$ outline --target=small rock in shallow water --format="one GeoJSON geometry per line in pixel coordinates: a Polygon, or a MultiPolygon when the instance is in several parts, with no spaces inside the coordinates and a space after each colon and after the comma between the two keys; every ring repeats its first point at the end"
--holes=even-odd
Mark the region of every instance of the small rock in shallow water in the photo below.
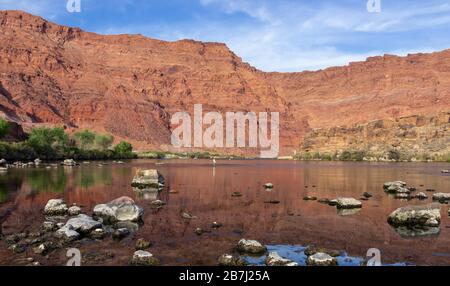
{"type": "Polygon", "coordinates": [[[373,196],[373,195],[367,192],[364,192],[363,195],[363,197],[368,198],[374,197],[373,196]]]}
{"type": "Polygon", "coordinates": [[[336,205],[338,209],[349,209],[360,208],[362,207],[362,203],[359,201],[353,198],[337,198],[336,200],[337,204],[336,205]]]}
{"type": "Polygon", "coordinates": [[[9,248],[13,253],[18,254],[22,253],[26,251],[26,247],[20,244],[14,244],[9,247],[9,248]]]}
{"type": "Polygon", "coordinates": [[[450,170],[442,170],[441,173],[444,174],[450,174],[450,170]]]}
{"type": "Polygon", "coordinates": [[[224,225],[222,224],[217,222],[213,222],[211,226],[211,228],[216,229],[220,228],[224,225]]]}
{"type": "Polygon", "coordinates": [[[450,193],[437,193],[433,195],[433,200],[438,201],[449,201],[450,199],[450,193]]]}
{"type": "Polygon", "coordinates": [[[73,230],[74,230],[82,234],[86,234],[97,228],[101,228],[102,226],[101,222],[97,221],[86,215],[82,214],[74,218],[68,220],[65,226],[71,226],[73,230]]]}
{"type": "Polygon", "coordinates": [[[239,192],[234,192],[232,195],[232,197],[242,197],[242,194],[239,192]]]}
{"type": "Polygon", "coordinates": [[[331,206],[337,206],[338,202],[335,198],[334,200],[330,200],[328,204],[331,206]]]}
{"type": "Polygon", "coordinates": [[[139,250],[134,253],[131,261],[131,265],[140,266],[158,266],[160,263],[158,259],[156,258],[149,252],[141,250],[139,250]]]}
{"type": "Polygon", "coordinates": [[[227,254],[223,254],[225,255],[220,256],[218,260],[219,266],[226,266],[235,267],[246,266],[247,264],[242,258],[227,254]]]}
{"type": "Polygon", "coordinates": [[[417,194],[416,193],[415,198],[420,200],[424,200],[428,199],[428,196],[423,192],[421,192],[417,194]]]}
{"type": "Polygon", "coordinates": [[[51,232],[57,229],[58,228],[55,222],[49,221],[45,221],[42,226],[42,230],[46,232],[51,232]]]}
{"type": "Polygon", "coordinates": [[[266,201],[263,203],[268,204],[280,204],[280,201],[276,200],[268,200],[270,201],[266,201]]]}
{"type": "Polygon", "coordinates": [[[342,254],[341,251],[325,249],[314,246],[308,246],[304,251],[305,255],[307,256],[311,256],[317,253],[326,253],[331,256],[333,257],[337,257],[341,255],[342,254]]]}
{"type": "Polygon", "coordinates": [[[43,243],[38,246],[32,249],[35,254],[41,255],[45,255],[54,248],[53,244],[49,242],[45,242],[47,243],[43,243]]]}
{"type": "Polygon", "coordinates": [[[164,182],[164,178],[160,175],[158,171],[154,169],[150,170],[138,170],[133,180],[131,185],[132,187],[145,189],[146,188],[154,188],[158,189],[164,182]]]}
{"type": "Polygon", "coordinates": [[[327,206],[330,202],[330,200],[326,198],[321,198],[323,199],[319,199],[318,202],[323,204],[327,204],[327,206]]]}
{"type": "Polygon", "coordinates": [[[131,221],[135,222],[141,220],[144,210],[135,204],[135,203],[131,198],[127,197],[121,197],[110,202],[106,204],[102,204],[95,206],[94,210],[94,214],[99,217],[103,219],[105,223],[112,223],[124,221],[131,221]]]}
{"type": "Polygon", "coordinates": [[[115,230],[112,234],[113,238],[117,240],[120,240],[124,238],[130,234],[130,231],[126,228],[122,228],[115,230]]]}
{"type": "Polygon", "coordinates": [[[267,189],[273,189],[274,187],[275,186],[271,183],[267,183],[263,186],[267,189]]]}
{"type": "Polygon", "coordinates": [[[63,200],[59,199],[52,199],[48,201],[44,209],[44,214],[49,216],[53,216],[64,215],[67,213],[68,209],[67,205],[66,204],[63,200]]]}
{"type": "Polygon", "coordinates": [[[60,239],[64,240],[66,242],[71,242],[76,240],[80,238],[80,234],[76,231],[72,229],[74,228],[70,225],[67,225],[60,228],[60,229],[55,232],[55,236],[60,239]]]}
{"type": "Polygon", "coordinates": [[[151,245],[151,243],[142,238],[141,238],[137,240],[135,247],[136,250],[143,250],[148,249],[151,245]]]}
{"type": "Polygon", "coordinates": [[[267,252],[267,248],[259,242],[255,240],[249,240],[243,239],[239,241],[237,246],[237,250],[242,253],[257,254],[262,254],[266,252],[267,252]]]}
{"type": "Polygon", "coordinates": [[[311,196],[306,196],[302,199],[305,201],[316,201],[317,199],[317,197],[311,196]]]}
{"type": "Polygon", "coordinates": [[[98,228],[91,231],[90,236],[91,237],[94,239],[99,239],[99,240],[103,239],[106,235],[106,233],[102,228],[98,228]]]}
{"type": "Polygon", "coordinates": [[[68,214],[71,216],[76,216],[80,214],[81,214],[82,211],[80,207],[76,206],[73,206],[68,209],[68,214]]]}
{"type": "Polygon", "coordinates": [[[182,218],[188,220],[195,219],[196,217],[186,212],[183,212],[181,215],[182,218]]]}
{"type": "Polygon", "coordinates": [[[406,193],[398,193],[395,195],[395,199],[399,199],[403,200],[411,198],[410,197],[410,195],[406,193]]]}
{"type": "Polygon", "coordinates": [[[307,265],[312,266],[336,266],[337,264],[337,260],[329,255],[325,253],[317,253],[313,255],[308,257],[307,261],[307,265]]]}
{"type": "Polygon", "coordinates": [[[160,200],[156,200],[152,202],[151,201],[151,205],[155,207],[161,207],[166,205],[166,202],[160,200]]]}
{"type": "Polygon", "coordinates": [[[265,264],[268,266],[298,266],[298,263],[292,261],[281,257],[277,252],[270,252],[267,257],[265,261],[265,264]]]}
{"type": "Polygon", "coordinates": [[[67,159],[63,161],[62,164],[62,165],[70,167],[76,166],[78,164],[72,159],[67,159]]]}

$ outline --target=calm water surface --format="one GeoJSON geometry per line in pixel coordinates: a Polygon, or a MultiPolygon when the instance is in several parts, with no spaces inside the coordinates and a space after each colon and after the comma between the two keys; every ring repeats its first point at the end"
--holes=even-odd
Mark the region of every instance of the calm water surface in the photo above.
{"type": "MultiPolygon", "coordinates": [[[[87,214],[91,213],[94,206],[122,196],[129,196],[145,209],[144,223],[135,234],[119,242],[107,237],[103,242],[83,241],[76,243],[83,255],[83,262],[88,265],[127,265],[134,251],[134,245],[137,238],[145,238],[154,244],[149,250],[166,265],[214,265],[221,254],[233,252],[233,248],[241,238],[256,239],[282,254],[299,262],[305,261],[302,252],[304,246],[311,245],[345,251],[357,265],[370,247],[381,249],[383,262],[387,264],[402,263],[421,265],[450,265],[450,222],[447,205],[442,205],[442,220],[440,232],[435,235],[413,238],[403,237],[387,224],[387,216],[398,207],[409,205],[426,204],[432,201],[402,201],[393,199],[383,192],[383,183],[387,181],[402,180],[422,191],[426,189],[434,189],[439,192],[450,192],[450,176],[439,173],[443,169],[449,169],[449,164],[429,163],[345,163],[277,161],[219,161],[215,167],[210,160],[169,160],[165,161],[139,160],[120,165],[111,163],[102,167],[93,164],[70,168],[54,168],[10,169],[6,174],[0,174],[0,220],[4,234],[26,231],[38,231],[44,219],[42,210],[48,200],[54,198],[64,198],[68,204],[77,203],[87,214]],[[162,192],[141,196],[132,190],[130,184],[137,169],[151,169],[155,168],[165,177],[166,185],[162,192]],[[363,208],[358,212],[346,215],[337,212],[336,208],[313,201],[304,201],[303,197],[308,195],[320,198],[352,197],[359,199],[365,191],[372,193],[374,197],[363,203],[363,208]],[[223,228],[198,236],[193,232],[197,228],[210,229],[211,222],[223,223],[223,228]],[[168,202],[164,208],[156,211],[149,203],[156,198],[168,202]],[[181,218],[182,211],[198,217],[188,223],[181,218]],[[272,182],[276,188],[267,192],[261,185],[272,182]],[[231,197],[234,192],[241,192],[243,197],[231,197]],[[268,201],[279,201],[279,204],[267,204],[268,201]],[[169,190],[176,190],[178,194],[169,194],[169,190]]],[[[0,265],[21,265],[26,257],[38,257],[29,250],[23,254],[13,255],[4,242],[0,240],[0,265]]],[[[45,259],[39,258],[43,265],[62,265],[66,261],[64,249],[53,252],[45,259]]],[[[248,258],[249,262],[261,264],[261,258],[248,258]]]]}

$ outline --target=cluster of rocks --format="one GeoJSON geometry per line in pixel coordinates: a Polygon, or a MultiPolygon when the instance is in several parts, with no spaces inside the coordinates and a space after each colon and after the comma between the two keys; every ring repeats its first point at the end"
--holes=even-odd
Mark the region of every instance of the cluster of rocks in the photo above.
{"type": "MultiPolygon", "coordinates": [[[[48,201],[43,211],[45,218],[40,231],[36,233],[27,233],[13,234],[6,237],[5,241],[10,245],[9,248],[15,253],[20,253],[25,252],[28,247],[33,247],[34,254],[46,255],[50,252],[81,239],[104,239],[109,233],[115,239],[121,239],[127,236],[133,228],[129,227],[129,223],[142,221],[143,209],[136,205],[132,199],[127,197],[122,197],[108,203],[95,206],[92,217],[81,213],[82,209],[78,206],[74,205],[70,207],[61,199],[52,199],[48,201]],[[69,215],[69,220],[65,221],[69,215]]],[[[155,265],[159,264],[158,260],[151,255],[144,253],[144,249],[150,247],[149,243],[143,240],[139,240],[135,247],[142,252],[136,252],[130,263],[134,265],[155,265]]]]}
{"type": "MultiPolygon", "coordinates": [[[[412,200],[410,199],[426,200],[430,197],[424,192],[419,192],[415,194],[412,193],[417,192],[417,189],[413,187],[408,187],[406,182],[400,181],[395,181],[393,182],[389,182],[385,183],[383,187],[385,192],[392,195],[397,199],[412,200]]],[[[433,195],[433,200],[444,204],[450,202],[450,194],[446,193],[437,193],[433,195]]],[[[434,192],[434,189],[427,189],[426,192],[434,192]]]]}
{"type": "MultiPolygon", "coordinates": [[[[265,255],[265,265],[270,266],[298,266],[300,265],[296,262],[281,256],[275,251],[268,252],[267,247],[257,241],[243,239],[238,242],[236,249],[240,255],[261,256],[265,255]]],[[[336,257],[342,254],[337,251],[331,251],[314,247],[307,247],[304,252],[307,257],[306,264],[310,266],[334,266],[338,265],[336,257]]],[[[245,266],[247,265],[246,261],[239,256],[229,254],[221,255],[218,260],[219,265],[224,266],[245,266]]]]}

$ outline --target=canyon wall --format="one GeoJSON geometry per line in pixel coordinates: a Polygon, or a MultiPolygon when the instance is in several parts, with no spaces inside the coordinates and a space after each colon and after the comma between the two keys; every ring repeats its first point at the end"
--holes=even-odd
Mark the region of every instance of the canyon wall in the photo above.
{"type": "Polygon", "coordinates": [[[0,11],[0,116],[21,124],[25,130],[42,125],[64,126],[70,133],[83,127],[113,134],[116,138],[129,140],[140,150],[170,150],[170,116],[177,111],[193,112],[193,104],[203,104],[204,111],[255,111],[280,112],[281,155],[291,155],[303,146],[303,141],[314,129],[366,123],[375,120],[395,120],[407,116],[433,116],[450,110],[450,50],[429,54],[418,54],[401,57],[387,55],[340,67],[313,72],[285,73],[266,73],[258,70],[243,61],[223,44],[187,40],[168,42],[147,38],[140,35],[115,35],[105,36],[55,24],[38,17],[19,11],[0,11]]]}

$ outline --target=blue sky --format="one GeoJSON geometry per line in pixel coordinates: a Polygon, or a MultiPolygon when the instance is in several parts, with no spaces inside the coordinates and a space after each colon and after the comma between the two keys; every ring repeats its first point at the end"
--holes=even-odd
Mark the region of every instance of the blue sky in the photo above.
{"type": "Polygon", "coordinates": [[[66,9],[67,0],[0,0],[0,9],[21,9],[61,24],[80,27],[85,30],[105,34],[142,34],[149,37],[172,41],[186,38],[204,41],[224,42],[239,56],[252,65],[264,71],[292,71],[315,70],[331,66],[344,65],[351,61],[363,60],[369,56],[388,53],[402,55],[418,52],[431,52],[450,48],[450,0],[381,0],[381,13],[369,13],[367,9],[367,0],[164,0],[81,0],[82,13],[68,13],[66,9]]]}

